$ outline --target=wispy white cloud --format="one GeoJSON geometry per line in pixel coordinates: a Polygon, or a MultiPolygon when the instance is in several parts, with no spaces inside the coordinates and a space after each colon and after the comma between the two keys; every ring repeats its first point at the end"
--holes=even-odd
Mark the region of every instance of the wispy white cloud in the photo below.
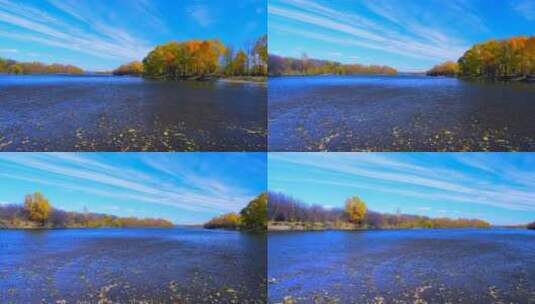
{"type": "MultiPolygon", "coordinates": [[[[67,189],[89,193],[104,197],[123,200],[131,200],[153,204],[170,206],[187,211],[215,211],[219,212],[236,211],[244,207],[246,203],[256,195],[235,185],[229,185],[228,182],[217,177],[202,177],[194,172],[177,175],[171,175],[180,179],[168,179],[161,174],[148,174],[142,171],[114,164],[80,154],[47,153],[29,154],[4,154],[0,155],[5,173],[0,172],[1,178],[24,180],[39,184],[50,185],[67,189]],[[10,166],[19,168],[15,173],[7,173],[10,166]],[[43,174],[52,178],[43,178],[37,177],[43,174]]],[[[167,166],[172,167],[176,160],[169,156],[163,155],[151,163],[152,168],[158,170],[167,166]]],[[[150,158],[158,156],[154,154],[150,158]]]]}
{"type": "MultiPolygon", "coordinates": [[[[270,24],[270,30],[289,33],[333,44],[344,45],[352,45],[409,57],[435,61],[458,58],[468,46],[466,42],[457,38],[449,32],[448,27],[433,26],[429,21],[414,17],[423,15],[426,11],[414,11],[414,7],[407,5],[401,6],[392,1],[362,1],[355,5],[361,5],[381,19],[376,20],[351,12],[334,10],[328,3],[311,0],[279,0],[270,2],[268,6],[269,16],[287,20],[293,23],[303,23],[309,25],[306,30],[297,26],[287,26],[279,24],[275,18],[270,24]]],[[[466,5],[454,0],[449,6],[451,11],[464,8],[466,12],[462,15],[467,15],[466,20],[483,28],[483,24],[476,14],[472,13],[466,5]]]]}
{"type": "Polygon", "coordinates": [[[518,14],[524,18],[531,21],[535,21],[535,2],[531,0],[520,0],[518,1],[512,1],[511,5],[512,5],[513,10],[518,14]]]}
{"type": "MultiPolygon", "coordinates": [[[[34,7],[28,4],[23,5],[13,1],[0,0],[0,22],[12,27],[12,30],[0,32],[0,37],[15,39],[26,42],[30,41],[83,53],[102,58],[111,58],[120,59],[125,61],[142,58],[151,48],[149,43],[137,37],[135,33],[130,33],[116,23],[110,25],[110,20],[105,20],[91,13],[91,8],[86,7],[78,2],[74,4],[70,1],[49,0],[49,3],[57,8],[59,12],[73,17],[72,22],[67,23],[64,18],[57,18],[49,12],[40,11],[38,7],[34,7]]],[[[147,13],[152,17],[145,20],[155,20],[153,13],[147,13]]]]}
{"type": "Polygon", "coordinates": [[[204,27],[208,27],[212,25],[215,21],[214,17],[211,15],[209,6],[204,5],[193,5],[188,8],[188,12],[191,16],[200,26],[204,27]]]}
{"type": "Polygon", "coordinates": [[[12,49],[12,48],[10,49],[0,49],[0,53],[18,53],[18,50],[16,49],[12,49]]]}
{"type": "MultiPolygon", "coordinates": [[[[318,179],[312,178],[294,180],[281,180],[270,178],[270,183],[275,182],[282,185],[286,182],[322,184],[326,186],[340,186],[371,190],[381,193],[391,193],[410,198],[416,198],[433,201],[468,203],[513,210],[535,211],[535,178],[532,173],[523,169],[509,168],[493,173],[489,172],[488,168],[474,162],[474,156],[462,154],[451,158],[458,160],[465,155],[467,159],[462,162],[465,166],[469,166],[478,171],[477,175],[442,167],[433,166],[405,160],[401,161],[393,157],[374,154],[361,153],[357,154],[345,153],[308,153],[295,157],[290,154],[283,153],[269,154],[269,161],[288,163],[301,166],[306,170],[311,168],[338,174],[327,178],[323,177],[318,179]],[[492,174],[489,182],[481,177],[485,174],[492,174]],[[368,180],[370,182],[351,182],[356,178],[368,180]],[[497,179],[501,177],[506,178],[507,182],[497,179]],[[516,179],[521,179],[520,184],[516,179]]],[[[424,162],[426,158],[420,155],[420,161],[424,162]]]]}
{"type": "Polygon", "coordinates": [[[76,6],[69,2],[64,0],[49,0],[50,5],[51,4],[68,15],[77,19],[80,21],[87,23],[89,21],[84,17],[78,12],[77,11],[76,6]]]}

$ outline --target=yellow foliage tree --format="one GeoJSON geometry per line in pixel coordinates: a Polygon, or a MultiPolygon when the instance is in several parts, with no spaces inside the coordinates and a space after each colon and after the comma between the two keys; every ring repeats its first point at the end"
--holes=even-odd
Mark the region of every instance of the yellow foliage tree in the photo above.
{"type": "Polygon", "coordinates": [[[206,228],[212,229],[215,228],[236,229],[240,226],[241,222],[241,218],[239,214],[232,212],[214,218],[212,219],[203,226],[206,228]]]}
{"type": "Polygon", "coordinates": [[[120,76],[127,75],[142,75],[143,73],[143,63],[139,61],[134,61],[127,64],[122,65],[113,71],[113,74],[116,75],[120,76]]]}
{"type": "Polygon", "coordinates": [[[459,72],[459,68],[457,63],[452,61],[448,61],[441,64],[435,66],[430,70],[427,73],[427,75],[432,76],[454,76],[458,74],[459,72]]]}
{"type": "Polygon", "coordinates": [[[37,192],[32,195],[26,195],[24,205],[26,211],[30,220],[42,223],[43,225],[49,217],[51,212],[52,207],[47,199],[41,194],[41,193],[37,192]]]}
{"type": "Polygon", "coordinates": [[[503,78],[520,77],[527,77],[535,75],[535,36],[528,37],[526,36],[518,36],[503,40],[491,40],[481,43],[475,45],[470,49],[458,60],[459,66],[459,75],[467,77],[503,78]]]}
{"type": "Polygon", "coordinates": [[[268,198],[267,193],[262,193],[249,203],[245,208],[241,210],[240,214],[241,218],[241,223],[244,228],[250,230],[265,231],[267,228],[267,206],[268,198]]]}
{"type": "Polygon", "coordinates": [[[361,224],[365,217],[367,211],[367,207],[365,203],[357,196],[353,196],[355,197],[349,198],[345,201],[345,210],[348,216],[350,221],[357,224],[361,224]]]}

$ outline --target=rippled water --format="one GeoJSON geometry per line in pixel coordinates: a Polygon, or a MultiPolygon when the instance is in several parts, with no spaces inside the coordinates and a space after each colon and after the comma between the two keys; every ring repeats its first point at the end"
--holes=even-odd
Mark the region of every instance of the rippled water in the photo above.
{"type": "Polygon", "coordinates": [[[153,303],[213,303],[217,301],[225,303],[264,303],[266,294],[266,247],[265,236],[229,231],[211,231],[200,229],[77,229],[32,231],[0,230],[0,303],[59,303],[63,300],[72,303],[79,301],[111,303],[136,303],[144,300],[153,303]]]}
{"type": "Polygon", "coordinates": [[[269,281],[268,294],[270,304],[280,302],[285,297],[291,297],[299,303],[381,303],[531,303],[535,300],[535,231],[516,229],[498,229],[478,230],[463,229],[459,230],[413,230],[342,232],[337,231],[323,232],[304,232],[270,233],[268,240],[269,281]]]}
{"type": "Polygon", "coordinates": [[[512,150],[535,151],[535,84],[521,83],[478,83],[449,78],[418,76],[319,76],[315,77],[282,77],[269,79],[269,150],[274,151],[393,151],[507,151],[512,150]]]}
{"type": "Polygon", "coordinates": [[[160,82],[131,77],[93,76],[14,76],[0,75],[0,151],[188,151],[192,150],[229,151],[253,151],[266,150],[266,86],[254,84],[238,84],[219,82],[160,82]]]}

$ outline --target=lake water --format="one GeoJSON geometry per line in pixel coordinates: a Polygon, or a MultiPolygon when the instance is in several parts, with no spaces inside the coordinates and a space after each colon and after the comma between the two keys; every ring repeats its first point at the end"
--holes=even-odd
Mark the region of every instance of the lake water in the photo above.
{"type": "Polygon", "coordinates": [[[339,231],[271,233],[268,238],[269,284],[268,291],[269,303],[276,303],[289,296],[301,303],[379,303],[482,303],[535,303],[535,231],[516,229],[492,229],[484,230],[462,229],[458,230],[410,230],[343,232],[339,231]]]}
{"type": "Polygon", "coordinates": [[[257,84],[242,84],[219,82],[161,82],[132,77],[92,76],[24,76],[0,75],[0,151],[207,151],[260,151],[266,149],[267,117],[267,87],[257,84]]]}
{"type": "Polygon", "coordinates": [[[266,291],[266,236],[229,231],[217,231],[188,228],[178,229],[77,229],[32,231],[10,230],[0,230],[0,303],[61,303],[62,299],[68,302],[105,303],[185,303],[265,303],[266,291]]]}
{"type": "Polygon", "coordinates": [[[418,76],[319,76],[315,77],[282,77],[269,79],[269,150],[274,151],[444,151],[507,151],[512,150],[535,151],[535,84],[521,83],[478,83],[449,78],[418,76]]]}

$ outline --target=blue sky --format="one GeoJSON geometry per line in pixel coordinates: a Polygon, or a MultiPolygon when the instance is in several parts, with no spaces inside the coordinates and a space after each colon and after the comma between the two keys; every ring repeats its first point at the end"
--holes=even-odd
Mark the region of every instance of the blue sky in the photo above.
{"type": "Polygon", "coordinates": [[[309,57],[334,60],[346,63],[383,64],[392,66],[402,71],[421,71],[446,60],[456,60],[473,44],[493,38],[505,38],[517,35],[535,35],[535,1],[531,0],[364,0],[355,1],[337,0],[269,0],[268,11],[268,31],[270,52],[274,54],[297,57],[306,52],[309,57]]]}
{"type": "Polygon", "coordinates": [[[0,204],[23,202],[24,195],[39,191],[49,198],[54,207],[71,211],[82,211],[86,206],[90,212],[108,213],[120,216],[159,217],[168,219],[178,224],[192,224],[203,223],[212,217],[227,212],[239,212],[248,202],[266,189],[266,153],[0,153],[0,204]]]}
{"type": "Polygon", "coordinates": [[[174,40],[183,40],[195,38],[208,39],[217,38],[237,48],[242,48],[267,32],[266,0],[242,0],[238,1],[218,0],[181,0],[177,1],[163,0],[116,0],[112,1],[96,0],[0,0],[0,57],[12,58],[23,61],[41,61],[49,63],[55,62],[74,64],[89,70],[109,70],[129,61],[142,59],[155,45],[174,40]]]}
{"type": "Polygon", "coordinates": [[[434,217],[445,216],[455,218],[462,217],[484,219],[494,224],[524,224],[535,220],[535,154],[525,153],[298,153],[270,153],[268,157],[268,188],[272,191],[281,192],[310,204],[320,204],[327,207],[342,207],[346,198],[357,195],[367,203],[369,209],[381,212],[395,213],[398,208],[404,213],[424,215],[434,217]]]}

